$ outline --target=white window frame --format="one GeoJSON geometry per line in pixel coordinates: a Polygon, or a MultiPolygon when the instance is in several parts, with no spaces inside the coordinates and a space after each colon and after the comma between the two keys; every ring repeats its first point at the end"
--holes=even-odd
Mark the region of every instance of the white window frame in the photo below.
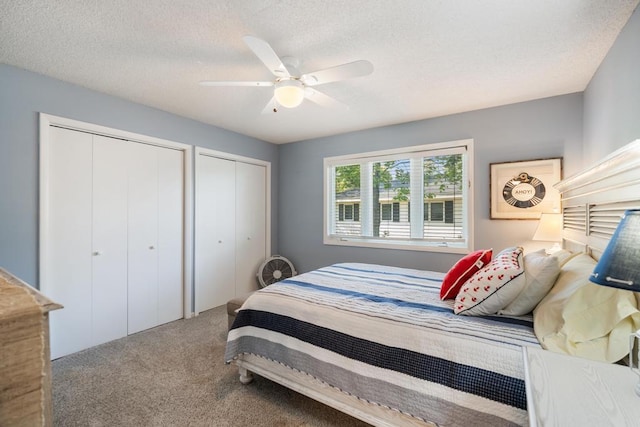
{"type": "MultiPolygon", "coordinates": [[[[474,160],[473,139],[460,140],[370,152],[324,158],[324,188],[323,243],[329,245],[364,247],[420,251],[454,253],[468,253],[473,251],[474,223],[474,193],[472,183],[474,160]],[[449,154],[450,149],[462,149],[465,155],[465,163],[463,169],[463,194],[466,204],[463,214],[465,237],[461,242],[443,242],[414,238],[407,240],[396,240],[388,238],[375,238],[363,236],[354,236],[334,235],[330,234],[331,222],[335,215],[336,204],[333,199],[335,192],[335,179],[333,171],[336,166],[348,165],[356,163],[366,162],[361,170],[361,188],[367,188],[370,184],[372,174],[367,171],[375,161],[407,158],[412,156],[412,162],[418,155],[429,156],[436,156],[442,154],[449,154]]],[[[367,225],[372,219],[365,216],[363,205],[368,202],[367,192],[361,191],[361,197],[360,220],[364,231],[367,225]]],[[[423,224],[422,211],[411,209],[411,227],[421,228],[423,224]]],[[[411,183],[412,191],[422,188],[422,178],[416,179],[412,176],[411,183]]],[[[444,205],[443,207],[443,222],[444,220],[444,205]]]]}

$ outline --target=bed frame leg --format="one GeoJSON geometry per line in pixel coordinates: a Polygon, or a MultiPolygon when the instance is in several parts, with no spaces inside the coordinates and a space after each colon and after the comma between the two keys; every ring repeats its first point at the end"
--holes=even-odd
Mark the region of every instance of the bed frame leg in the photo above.
{"type": "Polygon", "coordinates": [[[248,384],[252,382],[253,380],[253,374],[245,368],[240,367],[239,370],[239,379],[242,384],[248,384]]]}

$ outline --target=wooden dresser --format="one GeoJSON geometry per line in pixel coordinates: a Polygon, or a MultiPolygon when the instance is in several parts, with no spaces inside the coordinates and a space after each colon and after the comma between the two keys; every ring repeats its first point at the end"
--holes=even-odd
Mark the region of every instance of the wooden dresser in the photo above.
{"type": "Polygon", "coordinates": [[[51,387],[51,372],[49,338],[48,312],[63,307],[46,298],[36,290],[0,267],[0,426],[52,426],[51,387]]]}

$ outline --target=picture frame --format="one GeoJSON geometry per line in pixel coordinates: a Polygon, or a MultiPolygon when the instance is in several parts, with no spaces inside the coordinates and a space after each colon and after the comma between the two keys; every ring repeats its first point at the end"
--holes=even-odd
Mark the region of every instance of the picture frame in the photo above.
{"type": "Polygon", "coordinates": [[[549,158],[543,159],[529,160],[490,164],[490,219],[539,219],[542,213],[561,212],[561,202],[560,193],[552,186],[562,179],[562,158],[549,158]]]}

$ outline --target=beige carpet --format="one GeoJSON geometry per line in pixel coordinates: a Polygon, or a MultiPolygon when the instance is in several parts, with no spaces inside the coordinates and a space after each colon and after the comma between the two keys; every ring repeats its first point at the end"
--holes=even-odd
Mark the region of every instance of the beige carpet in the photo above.
{"type": "Polygon", "coordinates": [[[233,365],[225,365],[223,359],[226,335],[226,307],[218,307],[190,320],[180,320],[52,361],[54,426],[323,426],[365,426],[368,425],[258,376],[250,385],[243,385],[238,381],[237,370],[233,365]]]}

